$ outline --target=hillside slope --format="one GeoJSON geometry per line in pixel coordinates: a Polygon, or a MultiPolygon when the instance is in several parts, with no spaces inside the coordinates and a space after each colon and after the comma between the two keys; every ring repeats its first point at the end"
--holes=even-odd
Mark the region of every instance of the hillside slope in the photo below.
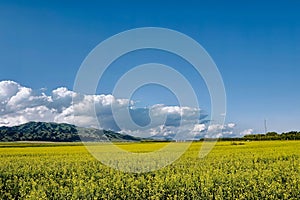
{"type": "Polygon", "coordinates": [[[141,139],[132,136],[120,134],[112,131],[102,130],[90,128],[86,128],[78,127],[74,125],[64,123],[60,124],[56,123],[40,122],[29,122],[18,126],[8,127],[0,127],[0,141],[43,141],[64,142],[87,141],[138,141],[141,139]]]}

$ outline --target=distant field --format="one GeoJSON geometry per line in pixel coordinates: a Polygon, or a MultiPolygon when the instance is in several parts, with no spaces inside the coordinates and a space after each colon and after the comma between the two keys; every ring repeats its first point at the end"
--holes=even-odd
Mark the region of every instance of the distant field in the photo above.
{"type": "MultiPolygon", "coordinates": [[[[256,142],[238,142],[234,144],[230,142],[218,142],[208,156],[201,160],[198,155],[202,142],[195,142],[181,158],[172,164],[158,171],[139,174],[124,173],[110,168],[102,164],[90,155],[84,146],[80,143],[0,143],[0,199],[300,199],[300,141],[260,141],[256,142]]],[[[166,143],[125,143],[119,144],[121,148],[135,152],[147,152],[163,147],[166,143]]]]}

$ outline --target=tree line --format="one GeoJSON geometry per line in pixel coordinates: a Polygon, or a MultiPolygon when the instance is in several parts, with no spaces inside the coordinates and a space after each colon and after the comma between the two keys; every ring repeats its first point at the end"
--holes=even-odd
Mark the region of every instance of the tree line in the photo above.
{"type": "Polygon", "coordinates": [[[280,134],[279,134],[275,132],[269,132],[265,134],[257,134],[245,135],[243,138],[243,139],[248,140],[256,140],[254,141],[261,140],[300,140],[300,132],[295,131],[292,131],[288,132],[284,132],[280,134]]]}
{"type": "Polygon", "coordinates": [[[217,140],[222,141],[251,141],[270,140],[300,140],[300,132],[296,131],[291,131],[289,132],[284,132],[280,134],[279,134],[276,132],[269,132],[265,134],[252,134],[246,135],[242,137],[228,138],[220,138],[217,140]]]}

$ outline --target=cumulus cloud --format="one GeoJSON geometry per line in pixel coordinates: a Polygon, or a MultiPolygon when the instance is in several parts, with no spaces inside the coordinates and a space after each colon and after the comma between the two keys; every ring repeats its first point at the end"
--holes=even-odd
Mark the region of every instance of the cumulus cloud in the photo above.
{"type": "Polygon", "coordinates": [[[227,137],[235,137],[236,135],[234,133],[234,129],[236,126],[236,124],[234,123],[230,123],[222,125],[220,124],[213,124],[208,126],[206,135],[204,136],[210,138],[227,137]]]}
{"type": "Polygon", "coordinates": [[[240,132],[240,136],[248,135],[253,134],[254,129],[253,131],[253,129],[245,129],[247,130],[242,130],[244,131],[240,132]]]}
{"type": "Polygon", "coordinates": [[[201,132],[205,130],[206,128],[205,124],[195,124],[193,130],[193,132],[201,132]]]}
{"type": "Polygon", "coordinates": [[[7,103],[8,100],[18,92],[21,86],[17,83],[12,81],[1,81],[0,84],[0,98],[1,104],[2,102],[7,103]]]}
{"type": "Polygon", "coordinates": [[[234,123],[229,123],[226,125],[230,128],[233,128],[237,125],[234,123]]]}
{"type": "MultiPolygon", "coordinates": [[[[87,95],[79,94],[64,87],[57,88],[50,93],[50,95],[46,95],[43,90],[34,91],[33,89],[23,86],[13,81],[0,81],[0,126],[12,126],[17,125],[31,121],[41,121],[74,124],[81,127],[91,127],[112,130],[136,136],[147,137],[151,136],[156,137],[183,139],[188,139],[204,137],[234,136],[233,131],[236,125],[233,123],[223,125],[215,124],[209,125],[210,120],[206,119],[207,115],[203,114],[201,110],[197,108],[173,106],[169,106],[158,104],[144,108],[135,108],[135,102],[128,99],[118,99],[111,95],[87,95]]],[[[251,129],[241,132],[240,136],[254,131],[251,129]]]]}

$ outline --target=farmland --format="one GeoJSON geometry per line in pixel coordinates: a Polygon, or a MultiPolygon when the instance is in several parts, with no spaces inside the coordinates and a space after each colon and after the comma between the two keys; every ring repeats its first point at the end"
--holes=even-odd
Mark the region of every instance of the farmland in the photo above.
{"type": "MultiPolygon", "coordinates": [[[[181,158],[170,165],[157,171],[137,174],[118,171],[102,164],[91,155],[81,143],[0,143],[0,199],[300,199],[300,141],[256,141],[239,143],[225,142],[218,142],[212,151],[204,158],[198,157],[202,142],[194,142],[181,158]]],[[[152,151],[165,145],[164,143],[126,143],[118,144],[121,148],[136,152],[152,151]]]]}

